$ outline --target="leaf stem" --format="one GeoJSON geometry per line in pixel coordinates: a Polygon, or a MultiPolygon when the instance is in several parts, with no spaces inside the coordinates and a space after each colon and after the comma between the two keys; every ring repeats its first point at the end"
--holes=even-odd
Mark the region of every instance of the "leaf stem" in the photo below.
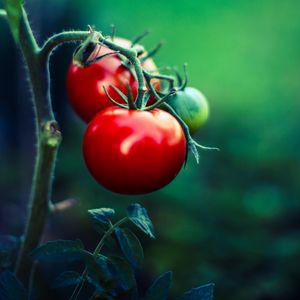
{"type": "MultiPolygon", "coordinates": [[[[125,222],[129,220],[129,218],[127,217],[125,217],[113,225],[110,220],[109,223],[110,227],[109,228],[104,235],[97,246],[93,254],[94,258],[95,257],[98,255],[102,248],[105,242],[105,239],[118,227],[125,222]]],[[[83,272],[81,277],[85,280],[82,282],[78,283],[70,299],[71,300],[76,300],[83,286],[83,285],[87,278],[88,274],[88,272],[87,267],[86,267],[83,272]]]]}

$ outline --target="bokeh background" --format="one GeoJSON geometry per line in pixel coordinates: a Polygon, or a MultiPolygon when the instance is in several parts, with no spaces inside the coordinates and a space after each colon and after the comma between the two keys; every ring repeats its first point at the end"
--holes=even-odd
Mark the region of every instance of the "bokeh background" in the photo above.
{"type": "MultiPolygon", "coordinates": [[[[215,299],[230,300],[242,299],[247,300],[299,299],[300,269],[300,91],[299,87],[300,69],[300,2],[296,0],[250,0],[188,0],[116,1],[70,0],[27,0],[26,6],[34,32],[40,43],[56,32],[72,29],[86,30],[89,23],[105,34],[110,34],[110,24],[116,25],[116,35],[129,39],[148,28],[153,32],[144,39],[143,45],[149,50],[161,40],[166,42],[154,60],[158,66],[176,66],[181,69],[184,63],[188,63],[189,85],[200,89],[207,97],[211,110],[210,120],[194,137],[201,145],[220,147],[220,152],[200,151],[201,158],[198,166],[191,157],[187,166],[169,186],[152,194],[141,196],[121,196],[107,191],[96,183],[85,168],[81,152],[81,143],[86,125],[73,112],[68,101],[65,84],[67,70],[76,44],[62,45],[51,57],[51,67],[53,107],[63,135],[63,140],[59,150],[53,190],[53,203],[76,195],[83,201],[80,205],[52,218],[47,229],[45,240],[81,238],[87,250],[93,251],[100,237],[92,228],[93,219],[86,211],[91,208],[112,207],[116,212],[115,220],[124,217],[127,204],[138,202],[146,208],[156,230],[156,240],[151,239],[140,231],[131,227],[143,243],[145,255],[144,267],[136,272],[141,297],[157,277],[170,270],[174,273],[170,298],[180,297],[191,288],[211,282],[215,283],[215,299]]],[[[35,156],[34,116],[26,74],[20,51],[15,45],[5,22],[0,20],[0,231],[2,244],[8,241],[7,235],[22,236],[26,216],[35,156]]],[[[69,299],[72,289],[49,290],[53,279],[63,271],[70,270],[81,272],[84,266],[80,263],[54,263],[40,262],[36,272],[33,299],[69,299]]]]}

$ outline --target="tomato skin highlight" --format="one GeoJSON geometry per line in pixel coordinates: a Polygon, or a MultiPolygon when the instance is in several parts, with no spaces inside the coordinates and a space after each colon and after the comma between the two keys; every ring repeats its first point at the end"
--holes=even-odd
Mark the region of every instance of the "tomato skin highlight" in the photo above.
{"type": "Polygon", "coordinates": [[[191,87],[186,87],[183,91],[179,91],[175,96],[171,97],[168,103],[175,111],[181,119],[185,122],[189,129],[191,135],[195,134],[205,123],[209,115],[209,107],[206,99],[202,93],[196,89],[191,87]]]}
{"type": "MultiPolygon", "coordinates": [[[[114,106],[115,104],[111,102],[105,93],[103,86],[104,85],[112,98],[119,103],[125,104],[124,100],[121,97],[110,85],[113,85],[119,89],[123,94],[127,95],[127,91],[126,82],[130,83],[129,84],[135,100],[137,93],[138,83],[130,71],[125,66],[121,65],[121,60],[115,53],[83,69],[71,63],[67,76],[67,90],[70,101],[73,108],[80,117],[87,123],[100,111],[110,106],[114,106]]],[[[146,70],[155,70],[156,67],[152,59],[147,59],[141,66],[146,70]]],[[[119,45],[130,48],[131,42],[127,40],[115,37],[114,42],[119,45]]],[[[99,56],[100,56],[113,51],[103,46],[102,47],[99,56]]],[[[152,94],[149,100],[149,105],[155,103],[155,98],[152,94]]],[[[159,89],[162,87],[159,81],[154,88],[159,89]]]]}
{"type": "Polygon", "coordinates": [[[83,140],[83,155],[86,166],[91,174],[99,184],[111,191],[116,193],[129,195],[146,194],[157,190],[169,184],[178,174],[181,169],[184,162],[186,149],[186,142],[183,130],[175,118],[168,113],[159,109],[155,109],[148,111],[128,110],[115,106],[104,109],[95,116],[88,125],[83,140]]]}

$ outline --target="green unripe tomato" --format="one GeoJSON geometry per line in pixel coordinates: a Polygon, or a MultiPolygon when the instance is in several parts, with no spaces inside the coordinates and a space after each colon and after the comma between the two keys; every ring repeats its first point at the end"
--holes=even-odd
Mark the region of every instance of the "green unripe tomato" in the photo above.
{"type": "Polygon", "coordinates": [[[192,135],[198,131],[205,123],[208,117],[209,113],[209,109],[208,104],[206,99],[202,93],[196,89],[191,87],[187,87],[182,91],[178,91],[178,93],[170,99],[168,103],[174,110],[178,115],[186,124],[189,128],[190,134],[192,135]]]}

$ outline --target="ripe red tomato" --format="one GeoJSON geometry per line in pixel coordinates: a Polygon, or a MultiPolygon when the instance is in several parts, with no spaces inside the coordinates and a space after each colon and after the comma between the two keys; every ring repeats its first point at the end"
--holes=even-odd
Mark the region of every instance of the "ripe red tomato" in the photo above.
{"type": "MultiPolygon", "coordinates": [[[[130,71],[125,66],[121,65],[121,61],[117,55],[113,54],[97,62],[86,68],[82,69],[72,63],[67,74],[67,91],[71,104],[76,112],[84,121],[88,122],[100,111],[107,107],[115,105],[109,100],[102,86],[105,86],[110,96],[116,101],[120,103],[125,104],[124,100],[120,96],[110,85],[113,85],[119,89],[123,94],[127,95],[127,91],[126,82],[130,83],[129,84],[135,100],[137,93],[138,83],[130,71]]],[[[145,70],[153,70],[157,69],[152,59],[147,59],[142,65],[145,70]]],[[[114,42],[119,45],[129,48],[131,45],[131,41],[119,38],[115,38],[114,42]]],[[[100,56],[113,51],[103,46],[98,56],[100,56]]],[[[152,94],[149,100],[149,104],[153,104],[156,100],[152,94]]],[[[160,83],[159,81],[155,87],[159,90],[160,88],[160,83]]]]}
{"type": "Polygon", "coordinates": [[[96,181],[109,190],[117,193],[130,195],[150,193],[159,189],[167,185],[177,176],[184,162],[186,149],[186,142],[183,130],[177,120],[168,113],[159,109],[154,109],[150,111],[132,110],[125,109],[115,106],[104,109],[100,112],[91,120],[86,129],[83,140],[83,155],[85,163],[89,171],[96,181]]]}

